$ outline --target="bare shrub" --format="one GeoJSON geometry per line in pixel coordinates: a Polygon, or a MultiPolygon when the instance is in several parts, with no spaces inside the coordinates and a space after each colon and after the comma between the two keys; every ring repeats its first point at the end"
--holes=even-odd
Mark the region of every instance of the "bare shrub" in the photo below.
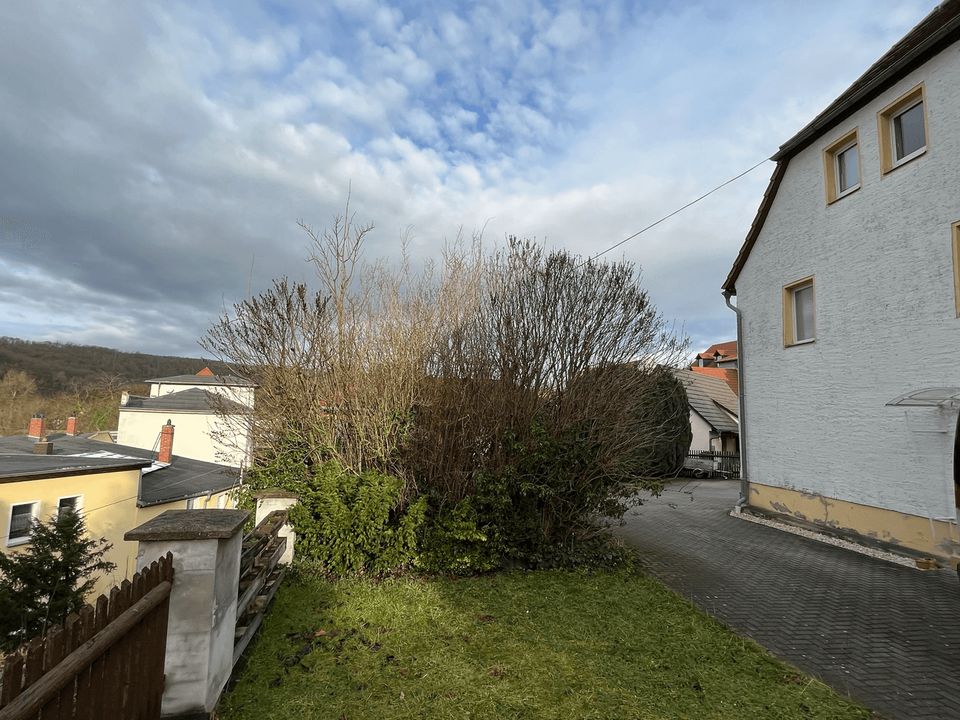
{"type": "Polygon", "coordinates": [[[479,237],[451,241],[438,262],[413,270],[405,249],[399,266],[363,261],[363,243],[373,226],[355,224],[348,205],[328,231],[316,232],[304,223],[319,288],[279,279],[264,293],[239,303],[213,326],[202,343],[206,349],[260,385],[250,422],[260,463],[282,455],[288,468],[291,451],[302,460],[304,477],[329,459],[356,475],[372,470],[403,479],[402,504],[426,495],[433,513],[443,514],[469,499],[476,524],[494,523],[496,518],[476,518],[475,508],[489,516],[508,508],[524,514],[526,531],[537,542],[554,543],[591,530],[597,515],[622,513],[620,502],[657,466],[648,460],[653,448],[676,440],[678,412],[686,419],[686,407],[657,401],[663,389],[660,367],[680,364],[687,345],[661,317],[641,284],[639,271],[630,263],[585,261],[565,251],[548,251],[533,242],[512,239],[499,251],[484,253],[479,237]]]}

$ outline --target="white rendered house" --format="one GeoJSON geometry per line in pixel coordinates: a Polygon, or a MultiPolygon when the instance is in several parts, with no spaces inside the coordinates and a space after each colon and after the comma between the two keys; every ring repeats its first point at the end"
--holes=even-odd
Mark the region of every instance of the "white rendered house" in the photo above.
{"type": "Polygon", "coordinates": [[[185,375],[151,379],[149,396],[141,397],[124,393],[120,406],[117,443],[144,449],[157,449],[162,427],[169,421],[176,429],[178,456],[239,467],[248,466],[253,452],[249,429],[249,418],[253,409],[255,384],[242,378],[230,375],[218,376],[206,368],[196,375],[185,375]]]}
{"type": "Polygon", "coordinates": [[[960,490],[958,415],[960,400],[960,0],[946,0],[812,122],[782,146],[773,158],[777,165],[754,222],[723,288],[738,310],[742,461],[745,480],[742,501],[752,508],[806,526],[957,564],[960,545],[957,525],[960,490]]]}

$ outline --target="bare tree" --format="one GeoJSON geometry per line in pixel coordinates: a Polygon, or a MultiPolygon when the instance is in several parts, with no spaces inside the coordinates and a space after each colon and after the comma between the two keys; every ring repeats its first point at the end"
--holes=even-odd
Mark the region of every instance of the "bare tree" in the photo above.
{"type": "Polygon", "coordinates": [[[474,493],[480,478],[505,476],[516,469],[520,455],[533,456],[541,446],[573,445],[589,449],[589,463],[555,470],[563,487],[542,503],[543,531],[548,536],[556,526],[569,533],[572,518],[605,511],[606,501],[631,492],[631,479],[644,472],[637,449],[654,446],[675,431],[676,425],[664,421],[655,401],[637,402],[654,391],[656,368],[681,363],[687,345],[660,316],[643,287],[638,269],[628,263],[585,261],[565,251],[548,251],[535,243],[513,239],[500,251],[485,253],[479,236],[448,243],[440,260],[414,270],[405,251],[398,266],[362,261],[363,244],[373,226],[356,224],[348,204],[329,229],[318,233],[303,223],[319,288],[281,279],[265,292],[239,303],[212,327],[201,344],[210,352],[259,384],[255,412],[246,418],[261,458],[296,449],[306,468],[328,458],[357,473],[372,469],[403,478],[409,498],[425,492],[442,503],[454,503],[474,493]]]}

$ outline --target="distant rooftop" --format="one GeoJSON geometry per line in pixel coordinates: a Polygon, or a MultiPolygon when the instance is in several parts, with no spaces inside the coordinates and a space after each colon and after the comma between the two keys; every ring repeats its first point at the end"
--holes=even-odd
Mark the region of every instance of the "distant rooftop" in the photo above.
{"type": "Polygon", "coordinates": [[[698,373],[688,369],[680,369],[673,371],[684,385],[690,407],[717,431],[739,432],[738,418],[739,414],[738,399],[727,383],[722,379],[698,373]]]}
{"type": "Polygon", "coordinates": [[[227,411],[232,411],[238,414],[248,412],[248,408],[223,396],[198,388],[188,389],[154,397],[128,396],[126,403],[121,405],[121,409],[125,410],[129,409],[152,411],[199,412],[206,413],[212,413],[220,410],[227,411]]]}
{"type": "Polygon", "coordinates": [[[235,375],[217,375],[207,367],[195,374],[188,374],[157,378],[148,379],[143,382],[161,384],[206,385],[220,385],[242,387],[256,387],[256,383],[235,375]]]}
{"type": "Polygon", "coordinates": [[[154,451],[95,440],[85,437],[54,433],[47,436],[54,448],[52,455],[34,455],[33,450],[36,440],[23,435],[11,436],[0,436],[0,480],[101,472],[126,468],[141,468],[142,474],[137,504],[142,507],[220,492],[238,485],[238,469],[227,466],[174,455],[170,464],[156,462],[154,451]]]}

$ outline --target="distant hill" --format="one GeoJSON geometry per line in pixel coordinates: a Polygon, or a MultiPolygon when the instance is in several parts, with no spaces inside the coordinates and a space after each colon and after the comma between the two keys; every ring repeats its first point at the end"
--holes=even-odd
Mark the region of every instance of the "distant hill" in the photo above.
{"type": "Polygon", "coordinates": [[[138,383],[153,377],[195,373],[207,365],[215,372],[224,372],[228,369],[223,364],[199,359],[126,352],[102,347],[60,343],[28,341],[9,337],[0,337],[0,377],[9,370],[21,370],[27,373],[36,381],[39,392],[44,396],[70,390],[73,385],[94,383],[107,375],[129,382],[138,383]]]}

